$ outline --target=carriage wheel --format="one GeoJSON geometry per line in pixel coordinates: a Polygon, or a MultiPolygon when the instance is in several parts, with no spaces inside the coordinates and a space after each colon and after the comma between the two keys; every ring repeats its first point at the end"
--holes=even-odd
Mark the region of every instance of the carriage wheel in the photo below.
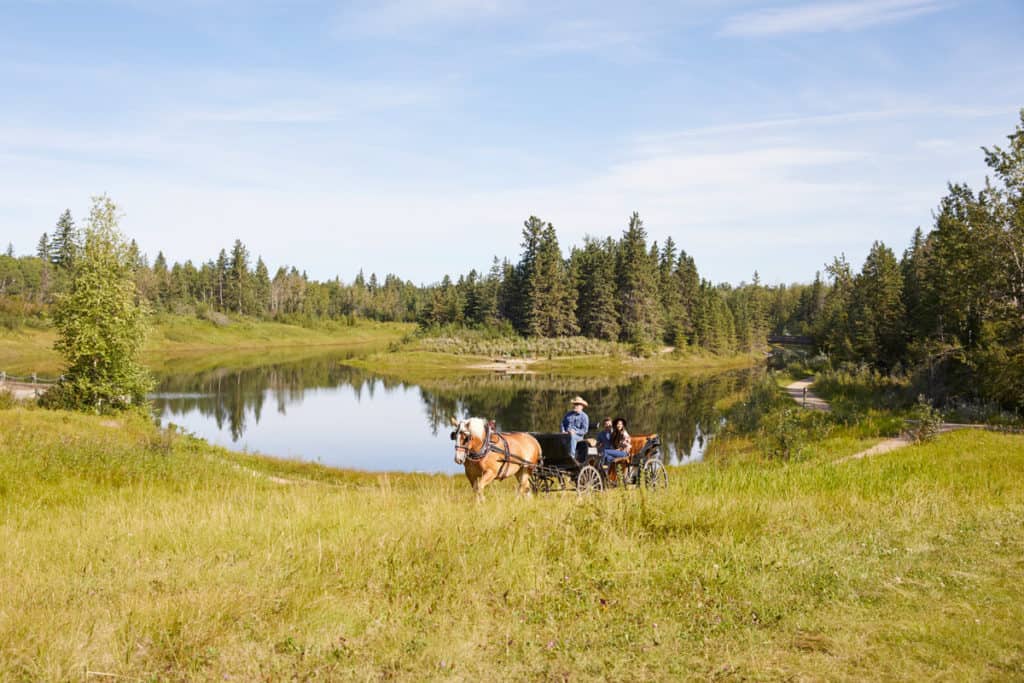
{"type": "Polygon", "coordinates": [[[581,496],[602,491],[604,486],[601,474],[598,469],[591,465],[587,465],[582,468],[577,476],[576,489],[581,496]]]}
{"type": "Polygon", "coordinates": [[[643,487],[652,490],[662,490],[668,488],[668,477],[666,468],[660,460],[656,459],[649,459],[642,465],[640,473],[640,482],[643,487]]]}

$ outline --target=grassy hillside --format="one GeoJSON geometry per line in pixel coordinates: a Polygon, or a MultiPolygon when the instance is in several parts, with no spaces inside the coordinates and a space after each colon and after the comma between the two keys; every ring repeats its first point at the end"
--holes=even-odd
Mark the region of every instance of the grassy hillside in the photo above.
{"type": "MultiPolygon", "coordinates": [[[[360,346],[385,345],[410,332],[415,326],[398,323],[378,323],[362,321],[352,326],[336,324],[310,328],[293,325],[242,318],[227,319],[227,324],[219,325],[207,320],[181,316],[162,316],[155,321],[144,351],[146,363],[155,366],[163,364],[171,358],[186,358],[190,356],[205,356],[215,351],[233,354],[240,354],[295,347],[360,346]]],[[[52,376],[60,371],[61,359],[53,349],[55,334],[52,329],[22,328],[18,330],[0,330],[0,369],[15,374],[32,372],[52,376]]]]}
{"type": "Polygon", "coordinates": [[[494,487],[486,504],[476,507],[462,477],[359,474],[229,453],[189,438],[160,432],[140,418],[104,418],[17,408],[0,413],[0,680],[82,679],[87,671],[148,679],[281,679],[286,677],[436,679],[761,679],[796,678],[1008,679],[1024,677],[1024,441],[1008,435],[960,432],[885,456],[835,465],[825,456],[786,466],[741,458],[671,470],[672,489],[659,497],[612,493],[581,504],[571,495],[516,501],[508,484],[494,487]]]}

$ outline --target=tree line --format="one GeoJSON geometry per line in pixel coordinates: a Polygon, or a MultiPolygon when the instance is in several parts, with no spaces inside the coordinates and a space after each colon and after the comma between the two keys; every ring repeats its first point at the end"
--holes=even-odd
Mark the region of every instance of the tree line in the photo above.
{"type": "MultiPolygon", "coordinates": [[[[583,336],[629,343],[642,350],[661,344],[726,353],[757,348],[771,332],[809,335],[832,360],[867,363],[883,371],[909,371],[927,379],[927,389],[935,396],[965,395],[1020,408],[1024,404],[1024,110],[1007,147],[983,148],[992,175],[978,192],[963,184],[951,184],[934,215],[934,225],[926,232],[918,228],[900,257],[883,242],[874,242],[859,272],[840,254],[809,284],[763,286],[755,272],[751,283],[713,284],[700,276],[694,260],[670,238],[661,245],[650,243],[642,219],[634,212],[619,237],[588,237],[564,254],[554,225],[532,215],[522,226],[521,252],[516,260],[494,258],[489,268],[421,287],[390,273],[383,280],[360,273],[350,282],[313,280],[295,267],[279,267],[272,278],[262,258],[254,259],[240,239],[209,261],[168,264],[162,252],[151,263],[131,241],[127,258],[138,297],[156,310],[185,314],[213,311],[292,321],[368,318],[377,320],[417,322],[424,328],[468,326],[503,329],[529,337],[583,336]]],[[[52,232],[41,235],[35,255],[16,257],[12,246],[0,258],[0,314],[18,302],[44,308],[68,286],[69,277],[84,246],[71,214],[65,210],[52,232]]]]}
{"type": "MultiPolygon", "coordinates": [[[[438,284],[419,286],[390,273],[382,279],[360,273],[348,284],[337,277],[320,283],[294,267],[279,267],[272,278],[262,256],[255,259],[241,240],[198,266],[191,261],[169,264],[162,251],[150,262],[133,240],[129,244],[129,259],[138,296],[155,311],[182,314],[213,312],[247,315],[294,322],[364,318],[382,321],[418,322],[424,328],[451,326],[494,327],[529,337],[581,336],[623,342],[646,349],[663,344],[727,353],[751,349],[763,344],[770,325],[768,305],[772,289],[761,285],[755,273],[752,284],[715,285],[700,277],[694,260],[669,237],[664,244],[650,243],[640,215],[633,213],[619,239],[587,237],[564,257],[554,225],[533,216],[524,222],[521,253],[515,262],[494,258],[488,271],[473,270],[456,278],[446,274],[438,284]]],[[[65,289],[83,239],[69,211],[62,213],[53,231],[40,236],[35,256],[0,256],[0,297],[15,298],[45,306],[65,289]]]]}

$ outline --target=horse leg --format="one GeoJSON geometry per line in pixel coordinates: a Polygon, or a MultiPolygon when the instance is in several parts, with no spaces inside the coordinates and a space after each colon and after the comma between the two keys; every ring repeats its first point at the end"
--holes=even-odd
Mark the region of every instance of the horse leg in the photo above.
{"type": "Polygon", "coordinates": [[[496,477],[496,472],[491,469],[485,469],[477,479],[473,483],[473,487],[476,493],[477,502],[481,504],[484,500],[483,489],[496,477]]]}
{"type": "Polygon", "coordinates": [[[517,477],[519,483],[517,493],[520,496],[530,497],[532,494],[532,488],[530,482],[531,470],[528,468],[520,467],[515,476],[517,477]]]}

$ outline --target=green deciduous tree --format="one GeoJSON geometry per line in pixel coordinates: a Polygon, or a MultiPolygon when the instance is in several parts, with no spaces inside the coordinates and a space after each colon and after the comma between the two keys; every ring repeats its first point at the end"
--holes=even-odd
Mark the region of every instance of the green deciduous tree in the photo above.
{"type": "Polygon", "coordinates": [[[94,198],[85,231],[84,248],[73,264],[67,292],[59,297],[54,309],[54,322],[58,332],[55,348],[63,355],[67,365],[62,379],[49,402],[53,405],[83,409],[119,409],[143,403],[150,384],[149,375],[137,360],[147,331],[147,310],[137,299],[133,275],[134,266],[128,245],[118,229],[119,213],[115,204],[105,195],[94,198]]]}

